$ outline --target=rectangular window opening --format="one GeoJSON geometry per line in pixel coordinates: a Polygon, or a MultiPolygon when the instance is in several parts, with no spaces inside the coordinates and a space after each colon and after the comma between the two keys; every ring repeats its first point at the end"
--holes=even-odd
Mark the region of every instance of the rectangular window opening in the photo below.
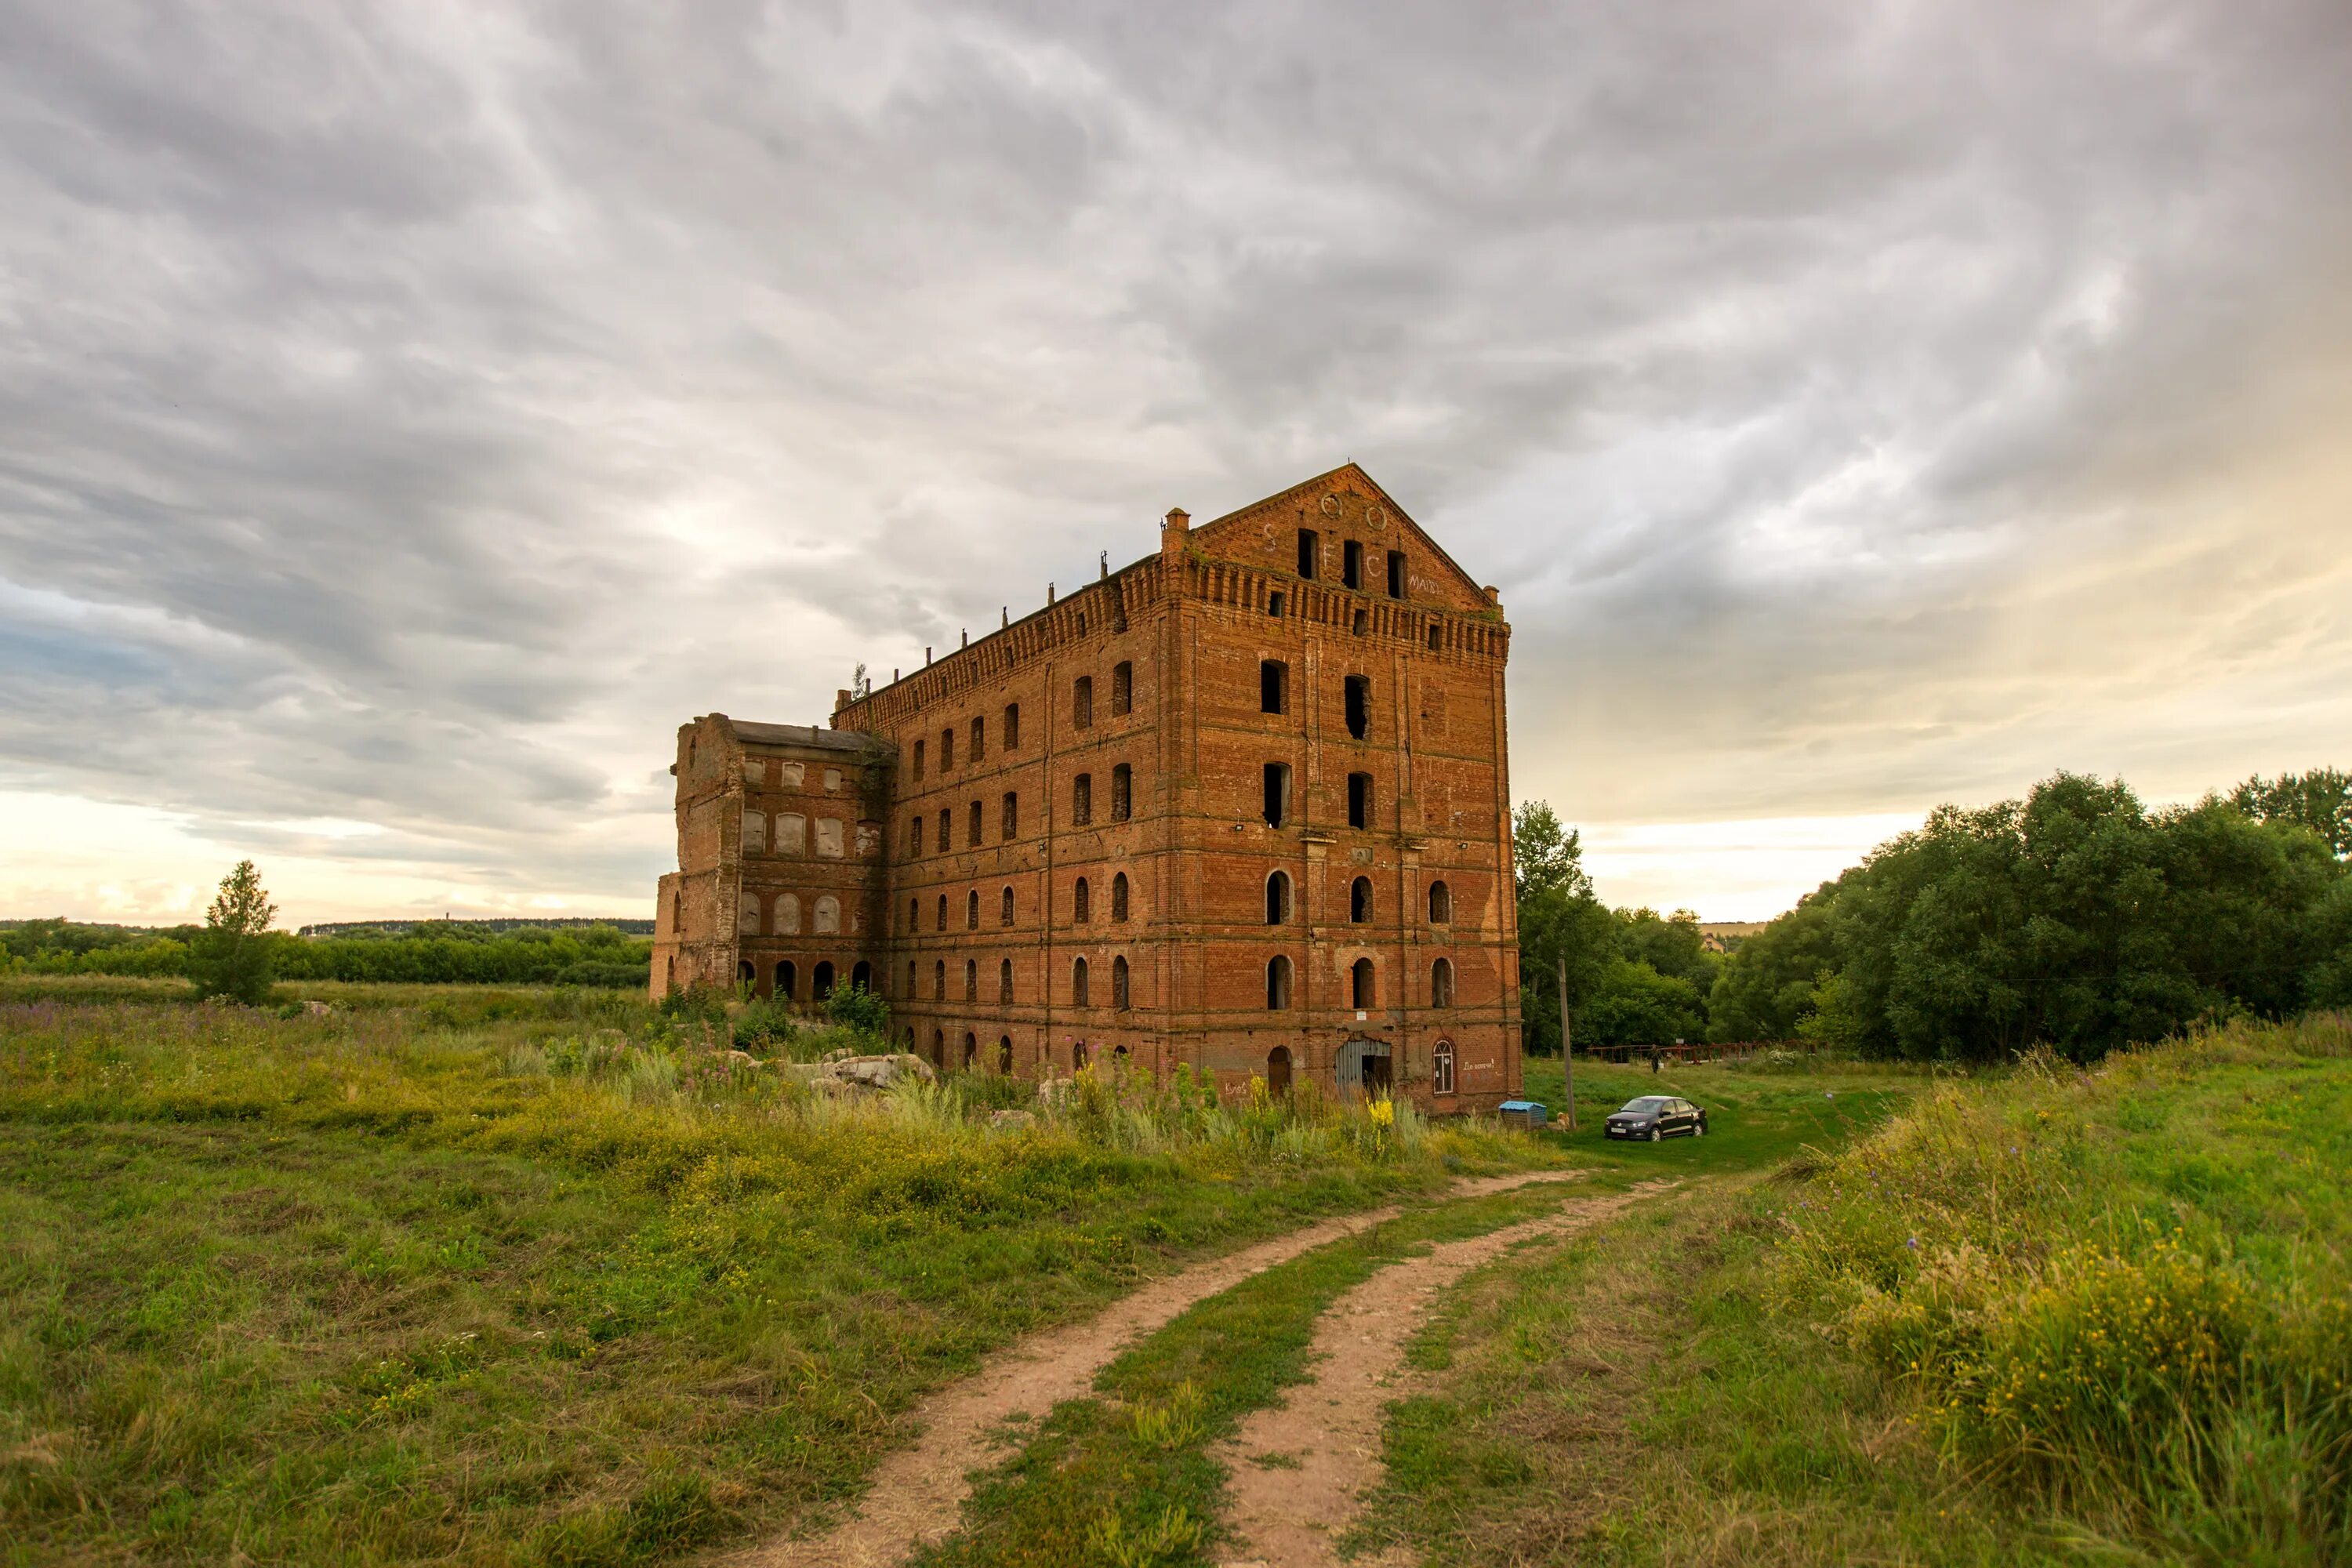
{"type": "Polygon", "coordinates": [[[1123,661],[1114,667],[1112,680],[1112,712],[1114,716],[1127,716],[1132,711],[1132,664],[1123,661]]]}
{"type": "Polygon", "coordinates": [[[1092,724],[1093,686],[1091,677],[1079,677],[1075,683],[1072,713],[1072,721],[1075,728],[1085,729],[1092,724]]]}
{"type": "Polygon", "coordinates": [[[1006,705],[1003,715],[1003,743],[1007,752],[1016,749],[1019,743],[1020,708],[1017,703],[1006,705]]]}
{"type": "Polygon", "coordinates": [[[1319,534],[1313,529],[1300,529],[1297,533],[1297,574],[1302,579],[1312,580],[1316,577],[1318,561],[1319,554],[1319,534]]]}
{"type": "Polygon", "coordinates": [[[1267,605],[1267,613],[1270,618],[1281,618],[1285,612],[1285,595],[1279,592],[1269,594],[1267,605]]]}
{"type": "Polygon", "coordinates": [[[1286,712],[1287,666],[1284,661],[1267,659],[1261,662],[1261,712],[1279,715],[1286,712]]]}
{"type": "Polygon", "coordinates": [[[1353,773],[1349,775],[1349,822],[1350,827],[1362,829],[1371,827],[1372,807],[1372,776],[1364,773],[1353,773]]]}
{"type": "Polygon", "coordinates": [[[1264,819],[1269,826],[1280,827],[1287,821],[1289,800],[1291,770],[1287,764],[1269,762],[1264,768],[1264,819]]]}
{"type": "Polygon", "coordinates": [[[1343,584],[1350,590],[1360,590],[1363,585],[1363,548],[1360,542],[1349,540],[1343,544],[1343,584]]]}
{"type": "Polygon", "coordinates": [[[1387,594],[1391,598],[1401,599],[1405,596],[1405,555],[1400,551],[1389,551],[1387,554],[1387,594]]]}
{"type": "Polygon", "coordinates": [[[1347,728],[1351,737],[1360,741],[1368,738],[1370,681],[1368,676],[1351,675],[1345,679],[1345,718],[1347,728]]]}

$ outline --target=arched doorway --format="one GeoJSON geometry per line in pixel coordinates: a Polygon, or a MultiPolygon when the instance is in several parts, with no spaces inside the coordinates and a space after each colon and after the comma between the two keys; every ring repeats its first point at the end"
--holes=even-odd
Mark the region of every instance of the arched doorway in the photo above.
{"type": "Polygon", "coordinates": [[[1289,1047],[1278,1045],[1267,1054],[1265,1079],[1269,1092],[1277,1097],[1285,1095],[1289,1091],[1292,1080],[1292,1057],[1289,1047]]]}
{"type": "Polygon", "coordinates": [[[738,968],[738,979],[740,984],[747,987],[754,986],[756,982],[756,970],[754,965],[749,959],[740,962],[738,968]]]}
{"type": "Polygon", "coordinates": [[[931,1047],[931,1060],[935,1068],[944,1072],[946,1066],[946,1049],[944,1031],[935,1028],[931,1047]]]}
{"type": "Polygon", "coordinates": [[[815,967],[813,973],[812,999],[821,1003],[830,997],[834,988],[835,976],[835,965],[829,961],[822,961],[815,967]]]}
{"type": "Polygon", "coordinates": [[[998,1049],[998,1071],[1000,1075],[1010,1076],[1013,1069],[1013,1047],[1010,1036],[1001,1037],[998,1049]]]}
{"type": "Polygon", "coordinates": [[[853,968],[851,983],[854,989],[871,992],[873,988],[872,980],[872,967],[870,962],[861,960],[853,968]]]}
{"type": "Polygon", "coordinates": [[[967,1072],[974,1070],[976,1065],[978,1046],[975,1033],[968,1031],[963,1039],[962,1055],[962,1069],[967,1072]]]}
{"type": "Polygon", "coordinates": [[[788,1001],[795,999],[797,988],[796,967],[791,961],[782,961],[776,965],[773,994],[778,998],[788,1001]]]}

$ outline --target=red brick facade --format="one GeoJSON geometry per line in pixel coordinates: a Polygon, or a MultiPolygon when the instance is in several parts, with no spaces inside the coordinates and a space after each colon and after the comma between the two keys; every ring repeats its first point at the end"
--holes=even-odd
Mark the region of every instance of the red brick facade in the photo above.
{"type": "Polygon", "coordinates": [[[1479,588],[1353,465],[1195,529],[1171,512],[1158,552],[864,698],[843,694],[830,730],[740,723],[713,714],[679,731],[679,871],[662,879],[653,987],[749,981],[809,1000],[817,984],[866,976],[888,1000],[901,1044],[947,1066],[1065,1075],[1088,1059],[1161,1072],[1188,1061],[1237,1092],[1253,1074],[1392,1089],[1435,1111],[1491,1108],[1521,1086],[1503,678],[1509,635],[1493,592],[1479,588]]]}

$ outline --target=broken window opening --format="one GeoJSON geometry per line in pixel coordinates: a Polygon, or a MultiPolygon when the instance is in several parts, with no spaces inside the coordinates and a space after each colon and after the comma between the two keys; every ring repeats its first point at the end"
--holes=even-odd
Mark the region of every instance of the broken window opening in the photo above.
{"type": "Polygon", "coordinates": [[[1290,804],[1291,770],[1287,763],[1269,763],[1264,765],[1263,787],[1264,791],[1263,808],[1264,819],[1268,826],[1281,827],[1288,821],[1290,804]]]}
{"type": "Polygon", "coordinates": [[[1400,600],[1405,596],[1405,555],[1400,551],[1389,551],[1386,556],[1388,597],[1400,600]]]}
{"type": "Polygon", "coordinates": [[[1344,700],[1346,726],[1351,737],[1360,741],[1368,738],[1370,695],[1370,681],[1369,677],[1360,675],[1347,676],[1344,684],[1344,700]]]}
{"type": "Polygon", "coordinates": [[[1297,532],[1297,575],[1306,580],[1313,580],[1317,574],[1317,565],[1319,553],[1319,536],[1316,530],[1300,528],[1297,532]]]}
{"type": "Polygon", "coordinates": [[[1267,613],[1270,618],[1282,618],[1285,613],[1286,595],[1278,591],[1269,594],[1267,604],[1267,613]]]}
{"type": "Polygon", "coordinates": [[[1349,590],[1360,590],[1362,586],[1363,548],[1360,542],[1349,541],[1343,544],[1343,584],[1349,590]]]}

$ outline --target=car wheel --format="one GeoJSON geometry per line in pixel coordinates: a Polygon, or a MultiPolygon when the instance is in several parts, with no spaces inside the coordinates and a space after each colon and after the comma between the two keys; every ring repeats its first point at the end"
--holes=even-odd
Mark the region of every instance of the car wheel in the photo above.
{"type": "Polygon", "coordinates": [[[1695,1125],[1693,1131],[1694,1137],[1703,1137],[1706,1134],[1707,1129],[1704,1121],[1695,1125]]]}
{"type": "Polygon", "coordinates": [[[1662,1131],[1654,1126],[1648,1136],[1649,1141],[1654,1142],[1661,1141],[1662,1131]]]}

